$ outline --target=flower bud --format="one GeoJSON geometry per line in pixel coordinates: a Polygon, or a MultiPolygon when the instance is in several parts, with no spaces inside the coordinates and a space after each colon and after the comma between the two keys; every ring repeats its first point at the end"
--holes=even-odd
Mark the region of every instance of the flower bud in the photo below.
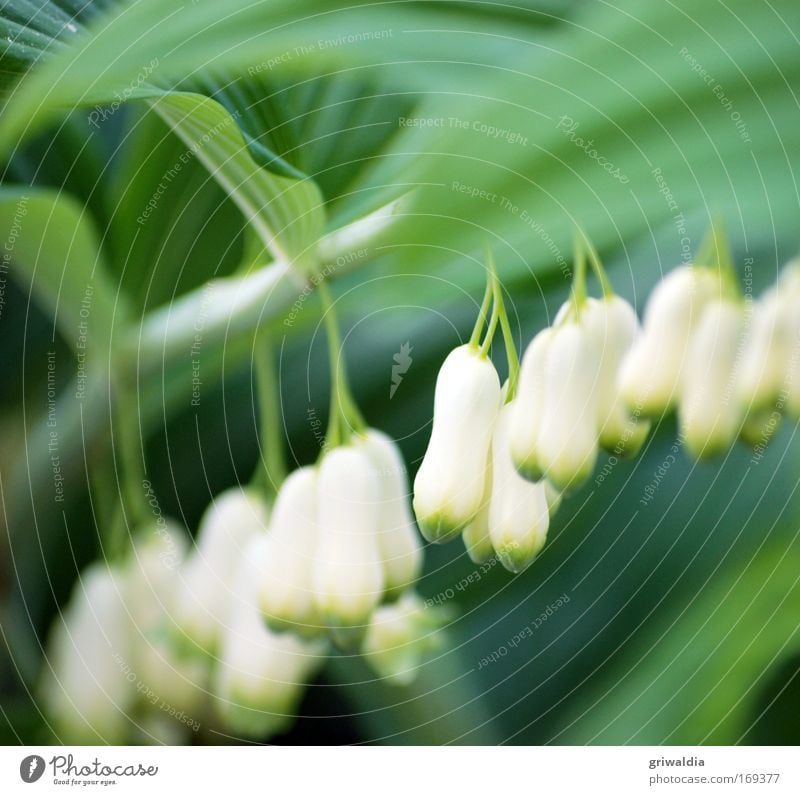
{"type": "Polygon", "coordinates": [[[688,450],[697,457],[714,455],[725,450],[733,443],[741,428],[743,417],[734,393],[738,356],[742,337],[744,314],[742,305],[734,301],[715,299],[708,303],[701,319],[690,338],[679,409],[679,421],[688,450]]]}
{"type": "Polygon", "coordinates": [[[173,618],[180,587],[180,567],[188,551],[188,536],[184,528],[172,521],[143,529],[135,542],[132,557],[125,566],[129,584],[127,604],[132,624],[134,657],[132,665],[140,692],[146,694],[143,703],[167,704],[172,708],[190,713],[200,710],[208,680],[208,660],[197,655],[186,654],[173,618]]]}
{"type": "Polygon", "coordinates": [[[526,349],[521,362],[515,407],[511,420],[511,453],[514,464],[523,476],[531,480],[540,480],[543,475],[538,457],[539,435],[546,395],[545,390],[545,378],[547,355],[554,331],[552,328],[547,328],[537,334],[526,349]]]}
{"type": "Polygon", "coordinates": [[[281,486],[275,501],[266,542],[267,551],[264,556],[264,568],[261,575],[260,606],[267,624],[275,631],[292,630],[303,636],[312,636],[319,633],[321,625],[314,601],[313,572],[319,538],[318,493],[318,476],[314,467],[302,467],[289,475],[281,486]]]}
{"type": "Polygon", "coordinates": [[[411,684],[416,677],[423,657],[440,646],[441,641],[439,631],[446,612],[432,608],[426,609],[417,594],[407,592],[394,604],[381,606],[375,611],[365,637],[362,652],[366,661],[381,678],[389,684],[402,686],[411,684]]]}
{"type": "Polygon", "coordinates": [[[462,536],[468,555],[475,564],[482,564],[494,557],[495,552],[491,539],[489,529],[489,509],[492,487],[492,472],[493,468],[490,451],[486,474],[486,479],[482,504],[475,518],[464,530],[462,536]]]}
{"type": "Polygon", "coordinates": [[[452,351],[445,360],[437,378],[431,438],[414,483],[414,507],[421,531],[428,540],[441,543],[450,540],[472,521],[480,509],[486,473],[487,460],[493,425],[501,404],[499,379],[493,364],[473,346],[463,345],[452,351]]]}
{"type": "Polygon", "coordinates": [[[263,621],[258,599],[268,547],[266,536],[252,537],[240,554],[240,561],[232,579],[233,589],[221,644],[220,655],[213,682],[216,710],[226,728],[230,731],[261,739],[286,729],[293,719],[305,685],[321,663],[324,645],[301,640],[291,633],[276,634],[270,631],[263,621]]]}
{"type": "Polygon", "coordinates": [[[781,297],[776,289],[771,289],[755,303],[749,319],[741,365],[737,380],[737,396],[746,413],[758,413],[775,405],[778,400],[786,375],[786,365],[789,351],[788,328],[785,323],[781,297]]]}
{"type": "Polygon", "coordinates": [[[234,488],[218,496],[207,510],[200,523],[195,548],[182,569],[182,583],[176,607],[176,620],[184,634],[187,645],[197,651],[212,655],[216,652],[228,610],[232,578],[244,547],[252,537],[266,531],[269,511],[265,502],[255,495],[240,488],[234,488]]]}
{"type": "Polygon", "coordinates": [[[592,472],[598,455],[597,402],[594,388],[597,366],[596,354],[585,328],[578,323],[568,322],[554,329],[547,356],[544,385],[546,394],[539,435],[539,461],[547,478],[561,491],[577,488],[592,472]]]}
{"type": "Polygon", "coordinates": [[[780,427],[782,419],[780,412],[774,409],[750,414],[744,419],[740,432],[740,438],[747,444],[755,448],[765,448],[770,442],[780,427]]]}
{"type": "Polygon", "coordinates": [[[395,598],[407,588],[415,583],[420,574],[422,566],[422,550],[412,514],[409,499],[410,491],[404,462],[397,444],[385,434],[374,429],[369,429],[362,441],[363,447],[373,464],[379,481],[379,504],[380,522],[378,528],[378,546],[383,562],[386,596],[390,599],[395,598]]]}
{"type": "Polygon", "coordinates": [[[796,420],[800,420],[800,261],[794,260],[785,267],[781,275],[780,289],[781,293],[781,324],[786,345],[782,390],[785,394],[785,412],[796,420]]]}
{"type": "Polygon", "coordinates": [[[545,495],[547,503],[548,511],[550,518],[554,517],[560,509],[563,497],[562,492],[555,487],[550,481],[545,480],[545,495]]]}
{"type": "Polygon", "coordinates": [[[319,525],[320,535],[313,575],[316,605],[323,622],[329,627],[340,642],[357,641],[363,634],[373,611],[382,599],[384,584],[383,564],[378,545],[377,532],[380,525],[379,503],[375,500],[380,486],[372,462],[363,449],[351,446],[335,448],[324,456],[320,466],[318,486],[319,525]]]}
{"type": "Polygon", "coordinates": [[[620,367],[625,356],[641,333],[637,316],[631,305],[619,296],[614,295],[601,299],[588,299],[581,318],[596,349],[598,360],[596,391],[598,411],[599,443],[601,447],[620,456],[635,456],[644,442],[649,431],[650,423],[631,415],[620,393],[618,384],[620,367]]]}
{"type": "Polygon", "coordinates": [[[75,585],[68,604],[51,629],[48,642],[42,687],[42,699],[59,741],[70,744],[122,744],[132,727],[128,717],[136,697],[136,673],[132,671],[134,646],[126,603],[128,583],[122,573],[101,563],[96,563],[85,569],[75,585]]]}
{"type": "Polygon", "coordinates": [[[700,318],[703,309],[711,298],[720,293],[719,277],[707,269],[690,266],[683,266],[673,270],[659,282],[652,292],[644,314],[643,331],[625,357],[620,370],[619,379],[621,394],[630,409],[646,416],[659,414],[674,406],[680,396],[683,370],[689,347],[689,337],[700,318]]]}
{"type": "Polygon", "coordinates": [[[545,482],[533,483],[523,478],[514,466],[510,454],[510,425],[515,408],[513,401],[502,408],[495,426],[492,449],[492,488],[489,506],[489,525],[492,544],[503,566],[514,573],[521,572],[531,563],[544,545],[549,527],[549,518],[545,482]]]}

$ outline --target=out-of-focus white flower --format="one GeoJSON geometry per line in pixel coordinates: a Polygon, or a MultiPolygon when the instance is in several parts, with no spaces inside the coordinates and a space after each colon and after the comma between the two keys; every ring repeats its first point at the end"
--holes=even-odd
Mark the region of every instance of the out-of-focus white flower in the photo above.
{"type": "Polygon", "coordinates": [[[545,495],[547,503],[548,511],[550,518],[554,517],[561,507],[563,496],[562,492],[555,487],[550,481],[545,481],[545,495]]]}
{"type": "Polygon", "coordinates": [[[366,661],[380,677],[390,684],[404,686],[413,682],[418,673],[423,657],[441,646],[440,629],[446,613],[435,608],[427,608],[416,594],[407,591],[396,603],[379,607],[374,614],[363,643],[362,652],[366,661]]]}
{"type": "Polygon", "coordinates": [[[784,365],[785,376],[782,391],[785,395],[785,412],[795,419],[800,420],[800,260],[794,259],[784,267],[779,284],[782,312],[781,324],[786,342],[786,361],[784,365]]]}
{"type": "Polygon", "coordinates": [[[544,545],[549,527],[549,517],[545,483],[528,481],[520,475],[513,463],[510,453],[510,431],[512,418],[515,407],[513,401],[503,407],[495,425],[492,450],[492,488],[489,506],[489,526],[492,545],[504,567],[515,573],[522,571],[531,563],[544,545]]]}
{"type": "Polygon", "coordinates": [[[289,475],[281,486],[275,502],[266,541],[267,551],[264,557],[264,568],[261,575],[260,606],[268,625],[275,631],[291,630],[305,636],[313,636],[321,630],[320,620],[314,603],[313,570],[319,541],[318,478],[316,468],[302,467],[289,475]]]}
{"type": "MultiPolygon", "coordinates": [[[[538,438],[538,461],[545,475],[561,492],[576,488],[592,473],[598,454],[597,401],[594,387],[597,376],[597,356],[585,327],[577,322],[566,322],[554,329],[548,348],[544,378],[545,398],[538,438]]],[[[525,399],[521,392],[518,399],[525,399]]]]}
{"type": "Polygon", "coordinates": [[[740,302],[716,299],[708,303],[699,323],[690,338],[679,409],[680,425],[688,450],[697,457],[714,455],[727,449],[739,434],[743,417],[735,392],[737,358],[741,345],[744,316],[743,306],[740,302]]]}
{"type": "Polygon", "coordinates": [[[375,469],[379,484],[379,508],[378,545],[383,561],[386,597],[395,598],[416,581],[421,571],[422,563],[422,550],[410,506],[410,491],[404,461],[396,443],[384,433],[374,429],[368,429],[361,442],[375,469]]]}
{"type": "Polygon", "coordinates": [[[181,585],[180,568],[188,553],[188,536],[184,528],[172,521],[142,529],[135,542],[132,556],[125,567],[129,584],[128,605],[131,617],[133,640],[133,665],[141,703],[152,706],[164,714],[171,712],[198,713],[201,708],[208,682],[209,667],[207,658],[201,655],[187,654],[174,621],[174,615],[181,585]]]}
{"type": "Polygon", "coordinates": [[[449,541],[474,519],[481,505],[493,425],[501,404],[501,390],[498,375],[493,365],[475,346],[463,345],[453,350],[445,360],[437,378],[431,438],[414,483],[414,507],[421,531],[428,540],[438,542],[449,541]]]}
{"type": "Polygon", "coordinates": [[[259,535],[252,538],[240,552],[239,563],[232,580],[233,590],[213,682],[216,711],[227,730],[255,738],[264,738],[286,729],[293,719],[305,685],[322,662],[324,644],[302,640],[291,633],[276,634],[269,630],[263,620],[258,600],[267,549],[266,536],[259,535]]]}
{"type": "Polygon", "coordinates": [[[737,397],[747,413],[756,413],[772,407],[777,403],[786,378],[791,343],[788,337],[789,328],[785,321],[786,314],[781,296],[776,288],[768,291],[754,304],[745,333],[745,344],[737,381],[737,397]]]}
{"type": "Polygon", "coordinates": [[[619,391],[619,372],[623,359],[641,334],[638,318],[632,306],[619,296],[613,295],[600,299],[588,298],[581,319],[596,350],[598,359],[596,390],[598,413],[599,443],[601,447],[620,456],[634,456],[639,451],[649,432],[650,422],[631,415],[619,391]]]}
{"type": "Polygon", "coordinates": [[[379,482],[372,462],[363,447],[349,446],[336,448],[325,454],[320,465],[318,488],[319,523],[320,535],[314,567],[315,604],[323,621],[341,642],[360,640],[374,610],[383,597],[384,581],[383,562],[378,545],[378,529],[380,525],[379,502],[375,499],[379,492],[379,482]]]}
{"type": "Polygon", "coordinates": [[[782,420],[782,414],[776,409],[750,414],[743,420],[740,432],[740,438],[748,445],[761,448],[766,447],[780,427],[782,420]]]}
{"type": "Polygon", "coordinates": [[[182,568],[182,581],[176,604],[176,621],[184,634],[188,645],[193,645],[197,651],[213,655],[217,649],[228,612],[232,581],[242,550],[251,538],[266,531],[270,512],[265,501],[253,493],[235,487],[218,496],[207,510],[201,521],[194,549],[182,568]]]}
{"type": "Polygon", "coordinates": [[[47,647],[42,688],[42,699],[59,741],[70,744],[121,744],[133,726],[129,717],[136,698],[136,675],[131,673],[133,661],[133,647],[130,619],[126,605],[128,583],[121,572],[102,563],[94,563],[83,572],[74,587],[67,607],[57,619],[51,631],[47,647]]]}
{"type": "Polygon", "coordinates": [[[540,480],[542,476],[542,468],[538,456],[540,430],[546,397],[545,375],[548,350],[555,330],[547,327],[537,334],[526,349],[521,362],[515,407],[511,421],[511,454],[515,465],[522,475],[531,480],[540,480]]]}
{"type": "Polygon", "coordinates": [[[721,292],[720,278],[709,269],[691,266],[682,266],[675,269],[662,279],[652,292],[643,317],[643,332],[635,342],[622,363],[619,378],[621,394],[630,409],[645,416],[659,414],[675,405],[680,396],[684,366],[689,352],[689,338],[707,303],[721,292]]]}
{"type": "Polygon", "coordinates": [[[482,564],[491,559],[495,554],[489,530],[489,510],[492,488],[492,475],[493,467],[490,449],[488,460],[483,500],[479,511],[471,523],[464,529],[462,536],[468,556],[475,564],[482,564]]]}

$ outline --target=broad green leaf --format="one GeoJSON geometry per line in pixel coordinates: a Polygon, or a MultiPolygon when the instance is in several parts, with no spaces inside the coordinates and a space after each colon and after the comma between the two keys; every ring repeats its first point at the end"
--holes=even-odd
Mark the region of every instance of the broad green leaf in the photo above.
{"type": "Polygon", "coordinates": [[[613,668],[613,681],[605,680],[558,738],[566,743],[673,745],[739,744],[758,721],[766,704],[760,701],[771,674],[800,653],[800,625],[797,618],[800,601],[800,550],[797,543],[780,543],[768,542],[751,558],[730,567],[669,622],[656,624],[628,657],[623,667],[613,668]]]}
{"type": "Polygon", "coordinates": [[[277,261],[290,264],[300,273],[313,273],[316,266],[316,246],[324,224],[322,198],[313,180],[282,177],[260,168],[252,159],[233,117],[218,102],[196,94],[174,93],[152,101],[152,107],[187,145],[189,152],[203,162],[211,174],[222,186],[260,236],[264,245],[277,261]]]}
{"type": "Polygon", "coordinates": [[[4,189],[0,190],[0,229],[6,244],[3,254],[4,263],[13,276],[51,315],[67,343],[76,350],[86,350],[88,342],[96,343],[101,351],[108,351],[115,321],[126,316],[126,307],[109,282],[93,225],[83,208],[66,195],[39,189],[4,189]]]}

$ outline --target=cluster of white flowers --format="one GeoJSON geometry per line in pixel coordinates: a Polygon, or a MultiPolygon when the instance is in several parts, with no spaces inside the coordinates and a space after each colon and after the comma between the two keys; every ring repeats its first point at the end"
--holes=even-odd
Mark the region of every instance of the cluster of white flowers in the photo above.
{"type": "Polygon", "coordinates": [[[261,561],[265,544],[265,512],[258,499],[237,488],[218,497],[201,522],[196,545],[190,552],[188,533],[175,523],[146,529],[127,560],[118,564],[94,563],[81,574],[70,601],[51,632],[43,692],[44,701],[55,732],[64,742],[83,743],[138,741],[175,742],[208,723],[214,729],[262,738],[285,728],[294,713],[305,683],[324,661],[325,645],[271,632],[262,621],[257,603],[261,561]]]}
{"type": "Polygon", "coordinates": [[[362,640],[376,608],[385,601],[396,599],[416,582],[422,568],[422,551],[409,504],[408,480],[402,457],[394,441],[377,429],[354,434],[350,442],[326,452],[317,466],[298,469],[286,479],[277,496],[267,543],[266,568],[261,580],[260,607],[268,624],[276,631],[287,630],[314,637],[325,631],[348,647],[362,640]]]}
{"type": "Polygon", "coordinates": [[[69,603],[51,631],[43,696],[56,733],[68,742],[179,741],[189,728],[199,730],[202,725],[237,735],[264,738],[288,728],[306,685],[330,653],[326,636],[360,648],[378,675],[398,684],[406,684],[414,677],[423,654],[436,646],[440,621],[411,590],[422,567],[422,550],[410,510],[406,472],[397,445],[382,432],[371,430],[325,453],[319,465],[300,468],[284,480],[273,506],[252,487],[231,489],[216,498],[202,517],[193,548],[184,529],[173,523],[146,529],[122,564],[95,563],[82,573],[69,603]]]}
{"type": "Polygon", "coordinates": [[[677,407],[680,430],[689,451],[697,457],[713,456],[729,448],[738,437],[751,444],[765,444],[775,432],[782,414],[800,418],[800,267],[796,261],[786,265],[777,283],[756,301],[745,300],[730,274],[703,267],[686,266],[675,269],[656,286],[645,309],[643,333],[624,363],[620,376],[621,392],[627,404],[653,416],[677,407]]]}
{"type": "MultiPolygon", "coordinates": [[[[43,695],[58,734],[68,742],[119,742],[132,737],[174,741],[176,731],[208,724],[224,732],[263,738],[287,728],[306,686],[327,656],[330,641],[360,652],[381,678],[406,685],[418,671],[422,657],[440,644],[445,611],[427,609],[413,589],[422,569],[422,550],[409,504],[407,472],[397,444],[382,432],[363,427],[339,367],[334,365],[332,390],[344,394],[343,405],[332,409],[327,443],[317,464],[296,469],[281,483],[273,504],[254,487],[233,489],[219,496],[203,515],[193,548],[183,527],[163,522],[141,532],[124,562],[91,565],[78,581],[71,600],[51,632],[43,695]]],[[[786,266],[777,284],[756,301],[745,300],[729,268],[692,265],[675,268],[651,293],[641,326],[632,306],[613,292],[593,251],[603,297],[586,296],[584,260],[579,257],[572,297],[558,312],[552,325],[536,335],[518,362],[494,267],[472,339],[447,355],[436,382],[431,439],[415,480],[413,504],[420,530],[429,541],[442,543],[462,534],[470,558],[481,563],[494,556],[511,572],[523,571],[540,552],[563,495],[579,487],[591,475],[601,449],[620,457],[636,455],[646,440],[652,420],[676,407],[685,445],[696,457],[720,453],[740,437],[752,444],[767,443],[784,414],[800,419],[800,261],[786,266]],[[499,322],[509,362],[509,377],[504,386],[488,353],[499,322]]]]}
{"type": "Polygon", "coordinates": [[[598,259],[594,261],[605,292],[601,298],[585,296],[585,274],[577,272],[572,298],[559,309],[552,326],[540,331],[527,347],[517,374],[511,334],[504,334],[510,377],[504,389],[488,353],[487,341],[479,345],[476,338],[450,352],[441,368],[436,385],[431,439],[414,485],[414,509],[425,538],[441,544],[461,534],[471,558],[482,561],[495,552],[505,567],[516,573],[529,565],[544,545],[550,520],[563,495],[577,488],[592,474],[601,448],[619,457],[636,456],[647,439],[652,420],[677,407],[681,433],[690,452],[697,457],[714,455],[728,448],[739,437],[752,444],[768,442],[782,413],[800,417],[800,263],[787,265],[777,285],[756,302],[745,301],[731,272],[722,267],[682,266],[669,273],[652,292],[641,326],[632,305],[612,292],[598,259]]]}

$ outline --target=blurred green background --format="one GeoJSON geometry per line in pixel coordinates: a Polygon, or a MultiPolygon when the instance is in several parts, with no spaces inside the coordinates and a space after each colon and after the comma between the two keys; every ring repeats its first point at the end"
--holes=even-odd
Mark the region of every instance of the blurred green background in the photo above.
{"type": "MultiPolygon", "coordinates": [[[[369,423],[398,438],[412,477],[427,444],[436,371],[447,352],[469,334],[483,287],[483,248],[492,244],[521,346],[550,320],[567,294],[573,230],[580,226],[599,249],[617,291],[641,308],[657,278],[696,250],[713,218],[723,218],[745,289],[757,296],[800,245],[798,170],[800,151],[800,6],[791,0],[745,2],[402,2],[351,8],[311,1],[300,12],[289,2],[182,4],[144,0],[133,5],[8,2],[0,12],[5,49],[2,70],[0,233],[8,240],[22,196],[28,196],[21,237],[3,274],[0,480],[4,525],[0,551],[3,644],[0,741],[34,743],[46,735],[32,696],[46,630],[83,566],[101,554],[103,531],[93,519],[86,472],[116,472],[102,360],[86,400],[74,399],[76,362],[71,320],[91,267],[113,352],[104,361],[125,371],[140,414],[148,472],[164,511],[193,528],[213,495],[250,476],[259,459],[252,371],[253,333],[258,322],[271,326],[279,351],[283,419],[291,461],[308,464],[320,449],[307,413],[327,417],[327,362],[318,298],[311,294],[292,315],[299,292],[265,296],[252,315],[210,331],[203,344],[201,405],[192,405],[191,356],[185,346],[139,345],[139,318],[181,296],[200,295],[206,280],[249,273],[272,257],[241,197],[200,157],[173,170],[188,146],[166,97],[201,95],[215,99],[235,120],[219,137],[242,134],[248,162],[272,179],[304,179],[320,192],[270,204],[331,231],[401,197],[395,222],[362,246],[335,250],[351,259],[332,279],[353,391],[369,423]],[[59,449],[66,500],[56,503],[47,438],[47,356],[55,350],[59,449]],[[393,357],[408,341],[413,363],[390,399],[393,357]],[[160,198],[144,224],[136,221],[156,193],[160,198]]],[[[695,464],[677,445],[674,419],[665,417],[635,462],[601,463],[585,488],[564,502],[541,558],[519,577],[495,567],[477,575],[460,542],[429,548],[420,593],[457,607],[444,650],[426,662],[415,686],[397,689],[375,681],[359,659],[338,655],[308,689],[295,726],[279,743],[800,743],[800,494],[800,442],[788,422],[761,459],[741,445],[716,462],[695,464]]],[[[277,235],[310,269],[324,265],[291,220],[277,235]]]]}

